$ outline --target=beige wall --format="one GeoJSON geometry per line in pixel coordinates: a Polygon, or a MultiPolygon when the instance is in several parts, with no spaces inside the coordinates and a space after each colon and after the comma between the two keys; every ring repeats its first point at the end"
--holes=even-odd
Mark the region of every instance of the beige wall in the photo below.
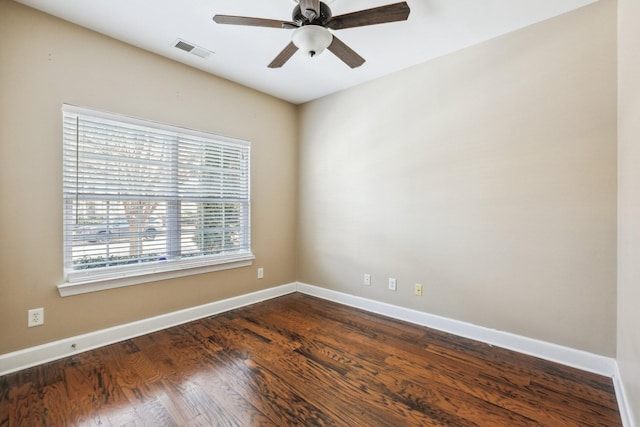
{"type": "Polygon", "coordinates": [[[619,7],[618,16],[619,91],[618,112],[619,163],[618,240],[618,327],[617,356],[624,385],[630,401],[629,408],[635,411],[636,425],[640,425],[640,78],[640,52],[638,48],[640,37],[640,3],[636,0],[618,0],[619,7]]]}
{"type": "Polygon", "coordinates": [[[292,105],[135,48],[6,0],[0,0],[0,354],[79,334],[295,281],[295,237],[297,137],[296,110],[292,105]],[[257,257],[253,267],[206,274],[66,298],[59,297],[56,287],[62,280],[61,125],[61,107],[64,102],[168,123],[252,141],[252,229],[254,253],[257,257]],[[45,307],[45,326],[27,329],[27,309],[45,307]],[[257,266],[265,267],[265,279],[256,280],[257,266]]]}
{"type": "MultiPolygon", "coordinates": [[[[615,1],[607,0],[523,30],[297,108],[289,104],[132,47],[6,0],[0,0],[0,354],[297,280],[606,355],[615,356],[616,279],[616,86],[615,1]],[[257,259],[254,267],[200,275],[73,297],[59,298],[55,285],[62,280],[60,105],[64,102],[161,121],[252,141],[253,245],[257,259]],[[26,329],[26,309],[45,306],[46,325],[26,329]],[[412,296],[413,283],[425,284],[425,297],[412,296]],[[398,278],[398,292],[386,291],[386,279],[398,278]],[[373,287],[362,287],[362,273],[373,274],[373,287]],[[255,280],[256,266],[265,266],[266,279],[255,280]],[[296,254],[295,223],[298,217],[298,238],[296,254]]],[[[631,396],[639,397],[638,340],[630,299],[638,300],[637,271],[632,271],[633,229],[627,247],[621,238],[619,354],[631,396]]],[[[632,162],[621,163],[621,223],[634,214],[640,198],[624,197],[624,190],[633,191],[632,162]]],[[[621,138],[638,138],[637,119],[624,132],[624,110],[637,115],[638,105],[624,109],[621,96],[621,138]]],[[[622,71],[621,90],[639,90],[622,71]]],[[[637,69],[637,58],[628,53],[627,76],[637,69]]],[[[621,159],[631,154],[636,147],[621,145],[621,159]]],[[[626,37],[630,52],[634,33],[626,37]]],[[[620,1],[630,9],[631,0],[620,1]]]]}
{"type": "Polygon", "coordinates": [[[616,2],[604,0],[593,5],[381,79],[304,105],[301,109],[299,179],[299,277],[300,281],[608,356],[616,354],[616,2]],[[386,289],[388,277],[398,278],[397,292],[386,289]],[[412,296],[415,282],[424,284],[423,297],[412,296]],[[363,287],[363,272],[373,274],[373,286],[363,287]]]}

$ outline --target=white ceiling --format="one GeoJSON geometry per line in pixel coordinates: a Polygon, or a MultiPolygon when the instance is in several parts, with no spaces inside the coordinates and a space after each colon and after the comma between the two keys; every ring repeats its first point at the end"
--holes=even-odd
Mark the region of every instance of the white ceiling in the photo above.
{"type": "MultiPolygon", "coordinates": [[[[350,69],[329,51],[310,59],[299,52],[280,69],[270,69],[266,67],[290,40],[291,30],[220,25],[211,21],[214,14],[236,15],[288,20],[296,3],[291,0],[16,0],[24,4],[136,46],[288,101],[298,104],[356,85],[544,20],[597,1],[593,0],[407,0],[411,10],[408,21],[335,31],[339,38],[367,60],[360,68],[350,69]],[[178,38],[215,53],[204,59],[173,47],[178,38]]],[[[327,0],[334,16],[397,2],[401,0],[327,0]]]]}

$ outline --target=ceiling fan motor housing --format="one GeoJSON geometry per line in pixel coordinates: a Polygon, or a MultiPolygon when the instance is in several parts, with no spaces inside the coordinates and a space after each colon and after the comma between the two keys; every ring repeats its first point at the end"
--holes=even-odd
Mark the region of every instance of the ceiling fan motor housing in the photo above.
{"type": "Polygon", "coordinates": [[[292,21],[301,26],[311,24],[320,25],[324,26],[332,16],[331,9],[324,3],[320,1],[320,15],[311,21],[307,18],[301,9],[300,4],[296,5],[293,11],[292,16],[292,21]]]}

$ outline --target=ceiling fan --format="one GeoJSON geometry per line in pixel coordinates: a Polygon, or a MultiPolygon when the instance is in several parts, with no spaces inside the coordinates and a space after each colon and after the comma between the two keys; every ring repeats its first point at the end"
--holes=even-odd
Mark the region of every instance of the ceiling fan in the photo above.
{"type": "Polygon", "coordinates": [[[364,59],[329,31],[407,20],[411,9],[406,2],[401,2],[359,11],[333,17],[328,5],[320,0],[294,0],[299,3],[294,8],[292,15],[292,21],[286,21],[249,17],[222,15],[215,15],[212,20],[219,24],[239,25],[286,29],[293,29],[292,40],[276,57],[267,67],[272,68],[280,68],[300,49],[312,58],[326,49],[330,51],[351,68],[359,67],[364,63],[364,59]]]}

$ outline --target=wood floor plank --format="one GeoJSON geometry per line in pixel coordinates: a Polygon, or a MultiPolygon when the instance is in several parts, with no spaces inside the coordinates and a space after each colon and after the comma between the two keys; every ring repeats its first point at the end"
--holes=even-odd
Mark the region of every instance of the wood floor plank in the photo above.
{"type": "MultiPolygon", "coordinates": [[[[248,337],[256,339],[252,346],[257,351],[251,355],[254,362],[264,370],[271,371],[281,371],[279,375],[287,382],[291,384],[295,391],[316,403],[322,410],[332,415],[333,419],[339,419],[346,425],[354,425],[364,423],[368,425],[380,425],[384,423],[395,424],[406,422],[408,418],[418,423],[428,423],[435,425],[434,420],[426,417],[422,413],[410,414],[411,410],[403,405],[398,405],[379,393],[366,391],[366,397],[369,403],[367,411],[363,411],[351,403],[360,399],[364,391],[358,384],[348,380],[338,372],[326,369],[326,365],[314,363],[316,361],[305,357],[304,353],[288,348],[280,343],[257,338],[258,334],[248,337]],[[318,388],[313,384],[319,382],[330,386],[324,388],[318,388]],[[336,396],[343,397],[336,400],[336,396]]],[[[228,342],[226,346],[234,346],[234,342],[228,342]]]]}
{"type": "MultiPolygon", "coordinates": [[[[445,359],[420,355],[421,359],[429,359],[437,364],[439,372],[445,372],[448,368],[455,378],[465,371],[465,365],[471,363],[475,371],[479,371],[483,377],[489,376],[496,385],[506,382],[514,386],[527,387],[519,391],[518,398],[523,401],[532,400],[533,388],[529,386],[533,378],[543,378],[548,379],[549,375],[544,370],[524,369],[518,366],[526,366],[526,363],[515,364],[502,361],[497,365],[493,358],[482,359],[479,353],[488,354],[495,352],[507,353],[503,360],[513,359],[513,352],[494,348],[488,345],[454,337],[448,335],[447,340],[454,339],[462,348],[473,347],[476,357],[470,357],[465,352],[455,351],[455,345],[446,355],[456,361],[452,367],[445,359]]],[[[576,398],[572,404],[583,414],[579,419],[561,418],[564,412],[576,412],[574,408],[568,409],[565,401],[550,402],[551,391],[545,396],[533,396],[533,400],[545,399],[545,408],[552,405],[555,409],[551,412],[555,415],[547,421],[567,422],[577,425],[593,422],[597,423],[610,412],[606,408],[616,401],[611,388],[605,396],[600,394],[604,390],[597,386],[600,382],[593,375],[565,367],[558,367],[554,365],[554,369],[563,371],[564,375],[552,376],[551,378],[555,385],[562,388],[564,392],[555,394],[564,398],[568,390],[576,398]],[[592,384],[586,385],[586,377],[591,378],[592,384]],[[574,382],[576,376],[580,377],[580,382],[574,382]],[[587,395],[587,404],[582,400],[587,395]]],[[[533,405],[527,408],[511,404],[518,401],[510,396],[503,396],[495,390],[483,390],[484,386],[475,381],[476,375],[471,375],[468,383],[473,386],[473,390],[484,393],[483,398],[500,404],[508,408],[520,407],[520,414],[537,414],[537,418],[544,419],[545,410],[533,405]]],[[[395,353],[410,357],[415,351],[404,352],[408,348],[394,345],[395,353]]],[[[349,327],[358,330],[364,330],[353,315],[348,323],[349,327]]],[[[514,355],[519,359],[528,359],[527,362],[538,362],[538,359],[522,355],[514,355]]],[[[377,336],[378,331],[370,326],[368,336],[377,336]]],[[[432,351],[433,344],[429,343],[420,350],[432,351]]],[[[331,320],[325,316],[325,322],[320,323],[326,327],[331,320]]],[[[547,362],[543,362],[544,366],[550,369],[547,362]]],[[[435,354],[443,355],[442,349],[435,354]]],[[[332,329],[337,326],[327,326],[332,329]]],[[[466,384],[464,379],[460,384],[466,384]]]]}
{"type": "MultiPolygon", "coordinates": [[[[462,407],[469,409],[468,401],[473,400],[473,396],[449,388],[447,397],[443,397],[438,393],[423,393],[421,402],[404,393],[404,388],[397,383],[397,378],[392,374],[396,372],[387,373],[389,366],[387,359],[390,355],[386,352],[381,352],[380,358],[373,355],[379,348],[373,343],[362,343],[359,334],[355,342],[344,341],[343,335],[343,343],[348,348],[358,348],[358,354],[348,353],[342,353],[342,360],[358,361],[359,369],[350,380],[369,391],[378,389],[395,400],[413,408],[418,407],[432,418],[431,423],[441,420],[446,425],[472,425],[474,424],[452,415],[460,413],[462,407]],[[454,403],[458,399],[458,404],[454,403]]],[[[327,330],[317,329],[318,335],[315,340],[320,342],[333,340],[333,336],[330,332],[336,326],[326,321],[321,323],[321,328],[327,328],[327,330]]],[[[506,411],[502,411],[504,417],[510,420],[510,425],[527,425],[529,421],[515,414],[510,414],[506,411]]],[[[394,353],[398,354],[404,352],[394,347],[394,353]]],[[[406,352],[405,356],[412,357],[412,352],[406,352]]],[[[493,412],[501,409],[489,407],[493,412]]],[[[336,341],[332,345],[339,345],[336,341]]],[[[477,401],[475,405],[481,405],[477,401]]]]}
{"type": "Polygon", "coordinates": [[[582,426],[622,426],[611,379],[493,346],[296,293],[125,341],[26,370],[0,377],[0,427],[89,425],[112,426],[281,426],[285,425],[352,426],[582,426]]]}

